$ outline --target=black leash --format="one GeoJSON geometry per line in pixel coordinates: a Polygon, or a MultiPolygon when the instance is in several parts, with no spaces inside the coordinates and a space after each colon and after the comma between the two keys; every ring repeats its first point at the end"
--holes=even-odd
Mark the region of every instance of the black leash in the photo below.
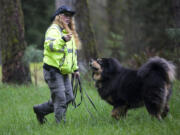
{"type": "Polygon", "coordinates": [[[72,103],[72,105],[76,108],[82,103],[83,97],[82,88],[79,84],[78,80],[75,78],[73,74],[72,75],[72,80],[71,81],[72,85],[71,83],[73,91],[74,99],[72,103]],[[79,86],[79,90],[81,94],[81,99],[80,103],[76,104],[75,100],[77,95],[78,88],[79,86]],[[74,86],[74,82],[75,80],[75,84],[74,86]]]}
{"type": "Polygon", "coordinates": [[[74,98],[74,102],[73,100],[72,105],[76,108],[82,103],[83,99],[84,98],[84,100],[85,106],[90,115],[93,117],[92,113],[90,112],[87,106],[86,101],[84,97],[83,96],[83,90],[85,94],[91,104],[96,111],[98,110],[96,109],[95,105],[92,100],[87,93],[85,89],[82,90],[82,86],[81,81],[79,76],[75,77],[76,76],[72,75],[72,83],[71,81],[73,90],[74,98]],[[81,95],[81,99],[80,103],[76,104],[75,100],[77,95],[78,87],[81,95]],[[75,84],[74,86],[74,82],[75,80],[75,84]]]}

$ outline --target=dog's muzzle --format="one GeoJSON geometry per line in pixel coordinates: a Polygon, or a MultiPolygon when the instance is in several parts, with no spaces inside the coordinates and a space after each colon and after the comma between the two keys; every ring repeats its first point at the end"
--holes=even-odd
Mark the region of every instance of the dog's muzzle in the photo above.
{"type": "Polygon", "coordinates": [[[92,58],[89,62],[89,65],[91,68],[92,69],[95,71],[97,71],[99,69],[93,65],[95,64],[93,63],[97,62],[93,59],[92,58]]]}
{"type": "Polygon", "coordinates": [[[91,68],[94,60],[92,59],[91,59],[90,58],[89,65],[91,68]]]}

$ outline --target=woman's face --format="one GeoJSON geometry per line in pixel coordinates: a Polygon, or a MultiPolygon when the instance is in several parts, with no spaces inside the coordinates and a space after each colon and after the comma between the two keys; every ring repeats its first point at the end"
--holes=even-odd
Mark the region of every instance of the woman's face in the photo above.
{"type": "Polygon", "coordinates": [[[63,21],[67,24],[69,24],[71,21],[72,15],[67,13],[62,14],[60,15],[63,21]]]}

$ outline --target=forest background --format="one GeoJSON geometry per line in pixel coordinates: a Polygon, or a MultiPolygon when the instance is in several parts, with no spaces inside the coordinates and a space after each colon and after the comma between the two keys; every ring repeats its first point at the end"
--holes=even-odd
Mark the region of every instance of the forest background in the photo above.
{"type": "MultiPolygon", "coordinates": [[[[22,22],[24,21],[24,25],[21,26],[24,27],[24,37],[23,47],[19,47],[18,43],[13,47],[4,41],[4,35],[11,35],[11,31],[5,31],[5,27],[9,27],[12,25],[2,24],[6,21],[0,21],[1,28],[0,31],[1,42],[2,78],[2,82],[22,83],[31,81],[31,79],[18,79],[21,78],[25,78],[29,76],[29,71],[26,67],[21,71],[25,71],[24,76],[20,73],[18,74],[19,78],[17,78],[17,71],[21,68],[17,69],[18,61],[25,61],[18,67],[34,62],[41,62],[43,55],[43,47],[44,37],[46,30],[50,24],[50,19],[55,10],[61,5],[67,4],[77,11],[75,18],[77,30],[82,43],[82,47],[79,51],[79,64],[81,73],[87,73],[87,65],[90,58],[103,57],[115,57],[124,65],[133,68],[137,68],[143,64],[148,58],[155,56],[163,57],[175,63],[177,67],[177,76],[179,76],[180,58],[180,4],[179,0],[145,0],[134,1],[130,0],[113,0],[113,2],[109,0],[90,0],[86,1],[82,0],[46,0],[46,2],[43,0],[17,0],[17,3],[20,3],[20,8],[22,8],[22,22]],[[22,53],[19,55],[20,50],[16,48],[21,48],[22,53]],[[17,62],[14,58],[18,55],[17,62]],[[8,79],[16,77],[15,79],[8,79]],[[7,34],[3,33],[7,32],[7,34]]],[[[5,9],[5,4],[12,5],[8,7],[13,10],[13,3],[3,0],[1,3],[2,8],[5,9]]],[[[0,13],[2,18],[7,15],[3,9],[0,13]]],[[[14,39],[7,38],[13,42],[14,39]]]]}

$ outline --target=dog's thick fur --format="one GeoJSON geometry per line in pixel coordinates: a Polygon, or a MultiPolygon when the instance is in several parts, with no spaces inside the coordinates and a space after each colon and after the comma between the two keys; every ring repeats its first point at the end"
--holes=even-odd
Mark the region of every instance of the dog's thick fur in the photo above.
{"type": "Polygon", "coordinates": [[[95,84],[98,90],[99,95],[106,101],[114,107],[111,114],[114,118],[118,119],[122,116],[125,116],[129,108],[130,109],[140,107],[145,105],[148,112],[153,116],[160,120],[168,114],[169,110],[168,100],[169,100],[172,90],[172,85],[171,87],[172,82],[175,78],[175,66],[170,62],[162,58],[156,57],[151,58],[143,65],[137,70],[134,70],[123,67],[116,59],[112,58],[104,58],[95,60],[91,60],[90,65],[94,74],[92,76],[95,81],[95,84]]]}

